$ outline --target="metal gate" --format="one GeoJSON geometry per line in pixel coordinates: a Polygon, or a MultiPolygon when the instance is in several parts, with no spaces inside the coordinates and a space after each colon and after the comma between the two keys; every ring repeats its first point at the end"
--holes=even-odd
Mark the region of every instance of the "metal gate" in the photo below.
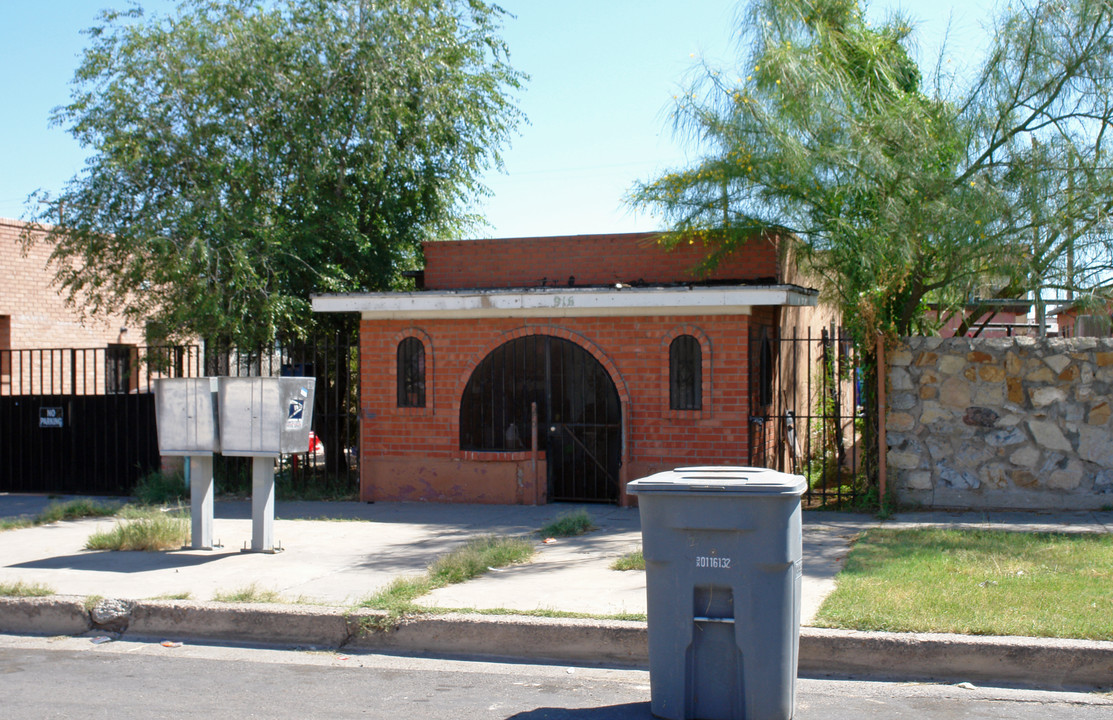
{"type": "Polygon", "coordinates": [[[531,423],[531,406],[536,403],[548,469],[548,496],[551,501],[617,502],[619,493],[619,471],[621,463],[621,408],[617,390],[607,371],[588,351],[568,340],[546,335],[532,335],[513,340],[492,351],[474,371],[462,397],[460,423],[462,449],[485,451],[521,451],[528,446],[531,423]]]}
{"type": "MultiPolygon", "coordinates": [[[[322,334],[303,340],[293,340],[254,350],[211,348],[205,354],[204,370],[207,375],[241,377],[307,376],[316,378],[311,439],[304,452],[283,456],[276,474],[279,493],[288,488],[302,498],[356,496],[359,486],[359,338],[353,333],[322,334]]],[[[251,484],[250,458],[220,457],[213,464],[219,490],[232,492],[250,492],[251,484]]]]}
{"type": "Polygon", "coordinates": [[[803,475],[808,479],[808,489],[802,501],[807,507],[837,506],[858,498],[869,485],[872,468],[868,467],[868,453],[863,453],[867,402],[861,391],[861,364],[857,349],[843,330],[835,326],[818,330],[790,328],[787,336],[778,336],[775,327],[760,326],[750,329],[750,464],[803,475]]]}
{"type": "MultiPolygon", "coordinates": [[[[249,352],[195,346],[150,348],[122,344],[92,349],[44,349],[0,351],[0,492],[130,495],[140,478],[161,468],[154,411],[153,380],[163,377],[310,375],[317,378],[313,419],[314,439],[305,452],[282,457],[278,478],[280,493],[286,485],[304,495],[344,495],[358,492],[358,342],[343,335],[291,343],[249,352]]],[[[250,461],[219,456],[217,486],[220,492],[251,491],[250,461]]]]}
{"type": "Polygon", "coordinates": [[[0,352],[0,492],[127,495],[141,477],[160,468],[151,381],[157,377],[197,374],[199,367],[197,348],[148,348],[113,344],[106,348],[13,350],[0,352]]]}

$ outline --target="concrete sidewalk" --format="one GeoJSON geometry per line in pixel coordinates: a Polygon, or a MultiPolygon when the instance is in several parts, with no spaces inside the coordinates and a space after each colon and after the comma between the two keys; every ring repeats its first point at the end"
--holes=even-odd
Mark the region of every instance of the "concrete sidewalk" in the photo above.
{"type": "MultiPolygon", "coordinates": [[[[274,538],[283,551],[273,554],[241,552],[251,544],[250,501],[217,503],[213,537],[224,546],[211,551],[97,552],[82,549],[90,533],[113,525],[114,519],[92,519],[0,532],[0,582],[44,583],[63,598],[0,602],[0,632],[79,632],[96,627],[81,599],[93,596],[117,600],[129,633],[174,634],[180,637],[277,642],[396,651],[547,657],[564,661],[643,663],[645,623],[577,621],[431,613],[391,633],[370,637],[360,629],[374,623],[374,612],[350,613],[349,608],[398,577],[421,574],[433,559],[480,534],[532,535],[540,551],[531,563],[493,571],[473,581],[436,590],[419,601],[429,609],[551,610],[594,615],[645,614],[645,572],[610,570],[612,560],[641,545],[638,510],[596,505],[500,506],[409,503],[277,503],[274,538]],[[590,512],[598,529],[586,535],[543,544],[535,531],[560,514],[582,508],[590,512]],[[297,605],[248,606],[209,602],[216,596],[249,587],[274,592],[297,605]],[[44,618],[57,616],[55,626],[43,627],[44,618]]],[[[801,636],[800,671],[915,677],[961,672],[963,678],[1027,681],[994,659],[1006,654],[1034,680],[1085,687],[1113,682],[1113,644],[1045,641],[900,635],[805,629],[801,636]],[[1060,675],[1046,670],[1050,657],[1067,666],[1060,675]]],[[[826,512],[804,512],[802,618],[806,627],[829,592],[855,535],[882,523],[873,516],[826,512]]],[[[1113,532],[1113,513],[924,513],[898,515],[883,524],[888,527],[932,525],[1041,531],[1113,532]]],[[[0,494],[0,517],[37,514],[50,502],[42,497],[0,494]]]]}

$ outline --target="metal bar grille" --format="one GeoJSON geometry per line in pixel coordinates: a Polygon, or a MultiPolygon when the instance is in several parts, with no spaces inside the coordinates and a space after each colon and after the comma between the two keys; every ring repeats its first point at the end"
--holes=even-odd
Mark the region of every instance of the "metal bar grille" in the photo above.
{"type": "Polygon", "coordinates": [[[804,498],[805,506],[840,506],[858,499],[870,485],[876,471],[870,461],[870,454],[863,451],[871,409],[860,391],[862,371],[858,352],[842,329],[832,326],[815,333],[809,327],[799,336],[797,328],[790,328],[786,337],[777,337],[773,327],[752,328],[750,338],[750,391],[751,403],[750,464],[805,475],[809,486],[804,498]]]}
{"type": "Polygon", "coordinates": [[[618,471],[621,460],[621,409],[614,383],[601,365],[586,350],[568,340],[544,335],[531,335],[508,342],[492,351],[477,367],[467,385],[461,405],[460,426],[460,446],[467,451],[512,452],[528,449],[531,403],[537,403],[539,423],[543,431],[551,500],[616,502],[618,495],[618,471]]]}

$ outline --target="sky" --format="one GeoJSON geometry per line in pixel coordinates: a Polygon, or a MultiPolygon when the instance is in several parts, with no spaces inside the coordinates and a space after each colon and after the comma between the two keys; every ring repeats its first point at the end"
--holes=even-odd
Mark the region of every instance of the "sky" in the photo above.
{"type": "MultiPolygon", "coordinates": [[[[504,171],[488,173],[484,181],[493,194],[479,207],[489,225],[477,234],[488,238],[649,231],[662,229],[660,218],[632,211],[623,200],[633,184],[694,161],[699,149],[673,133],[668,118],[672,100],[701,61],[728,69],[737,65],[730,35],[737,35],[738,1],[728,0],[498,0],[509,13],[503,31],[515,67],[531,75],[518,101],[528,120],[503,154],[504,171]]],[[[87,153],[60,127],[50,127],[50,110],[69,101],[70,83],[87,39],[81,31],[93,25],[100,8],[126,6],[126,0],[0,0],[0,99],[0,218],[26,218],[28,196],[38,188],[55,192],[80,171],[87,153]]],[[[969,64],[981,53],[993,0],[876,0],[867,7],[870,19],[881,20],[898,8],[916,26],[923,70],[935,64],[943,36],[949,37],[945,61],[969,64]]],[[[165,12],[176,7],[176,0],[140,0],[147,11],[165,12]]]]}

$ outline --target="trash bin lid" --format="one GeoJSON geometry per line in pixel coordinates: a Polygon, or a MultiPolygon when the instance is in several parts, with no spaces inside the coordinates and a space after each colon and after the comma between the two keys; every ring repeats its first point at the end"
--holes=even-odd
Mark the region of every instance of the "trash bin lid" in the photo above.
{"type": "Polygon", "coordinates": [[[636,480],[628,484],[627,491],[631,494],[669,492],[708,492],[742,494],[802,495],[808,488],[804,476],[788,474],[765,468],[729,466],[698,466],[679,468],[636,480]]]}

